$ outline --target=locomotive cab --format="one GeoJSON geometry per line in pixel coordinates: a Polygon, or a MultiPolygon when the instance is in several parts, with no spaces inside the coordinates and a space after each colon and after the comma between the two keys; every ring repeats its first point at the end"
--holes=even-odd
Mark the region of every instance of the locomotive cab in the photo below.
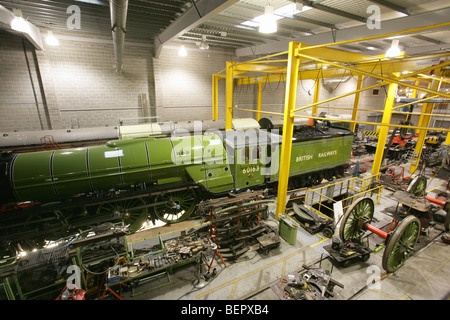
{"type": "Polygon", "coordinates": [[[231,169],[234,180],[234,189],[237,190],[254,186],[263,185],[269,176],[278,171],[279,165],[279,150],[282,138],[280,135],[263,130],[257,129],[248,129],[246,130],[234,130],[226,131],[224,140],[229,164],[231,169]]]}

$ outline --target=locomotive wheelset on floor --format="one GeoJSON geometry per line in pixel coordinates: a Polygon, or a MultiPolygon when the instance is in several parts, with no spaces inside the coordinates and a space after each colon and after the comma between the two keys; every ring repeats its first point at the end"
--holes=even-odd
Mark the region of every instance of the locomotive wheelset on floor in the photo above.
{"type": "MultiPolygon", "coordinates": [[[[252,129],[221,131],[210,134],[178,136],[155,138],[141,138],[109,141],[106,145],[15,154],[3,153],[0,159],[0,244],[4,247],[10,247],[15,244],[37,246],[44,240],[55,240],[84,228],[106,222],[123,221],[130,232],[137,231],[148,218],[161,220],[167,223],[180,222],[194,215],[196,205],[203,199],[227,195],[244,190],[271,187],[274,191],[278,180],[281,143],[281,136],[266,130],[252,129]]],[[[290,183],[294,187],[310,186],[325,178],[330,180],[343,173],[343,166],[349,163],[354,132],[346,129],[329,127],[325,129],[301,126],[294,134],[290,167],[290,183]]]]}
{"type": "MultiPolygon", "coordinates": [[[[407,202],[402,205],[410,210],[414,211],[414,204],[418,201],[417,214],[408,212],[404,218],[394,217],[387,231],[382,230],[371,224],[374,214],[375,209],[373,200],[368,197],[363,197],[356,199],[343,215],[339,230],[339,236],[343,243],[360,243],[367,230],[385,239],[385,249],[383,254],[382,263],[383,268],[388,272],[393,272],[402,266],[406,261],[414,252],[414,248],[422,232],[423,225],[420,218],[424,212],[430,212],[430,208],[423,205],[422,201],[425,200],[438,205],[442,208],[433,214],[433,219],[437,222],[442,222],[447,233],[450,231],[450,200],[444,201],[440,199],[435,199],[424,195],[426,187],[426,178],[423,176],[418,176],[413,179],[408,187],[407,192],[403,192],[398,196],[407,202]],[[413,200],[411,208],[407,199],[413,200]]],[[[368,254],[362,254],[363,261],[368,258],[368,254]]],[[[392,196],[396,199],[396,193],[392,196]]]]}
{"type": "MultiPolygon", "coordinates": [[[[383,254],[382,263],[382,267],[388,272],[393,272],[403,265],[409,257],[413,254],[415,245],[421,232],[421,227],[420,220],[412,214],[408,215],[398,223],[397,227],[393,231],[386,232],[378,228],[371,224],[375,210],[373,199],[366,197],[361,197],[355,201],[346,211],[342,219],[339,230],[339,236],[343,243],[350,242],[360,243],[367,230],[385,239],[385,243],[386,247],[383,254]]],[[[363,260],[369,259],[369,253],[362,256],[363,260]]]]}

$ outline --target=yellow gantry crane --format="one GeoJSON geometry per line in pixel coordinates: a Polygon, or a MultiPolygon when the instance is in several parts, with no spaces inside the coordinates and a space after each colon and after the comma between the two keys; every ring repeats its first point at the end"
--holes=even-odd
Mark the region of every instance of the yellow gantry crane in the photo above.
{"type": "Polygon", "coordinates": [[[354,100],[351,120],[335,119],[332,120],[350,123],[350,128],[354,131],[357,123],[380,127],[377,147],[372,168],[372,174],[377,175],[381,169],[383,155],[390,127],[412,129],[418,131],[418,139],[410,169],[411,174],[417,168],[427,132],[432,131],[447,132],[446,144],[450,144],[450,128],[429,128],[432,116],[449,117],[449,115],[433,114],[434,103],[432,99],[441,98],[450,98],[450,94],[439,91],[440,85],[449,82],[446,68],[450,63],[448,52],[416,56],[404,56],[397,58],[376,57],[329,48],[336,45],[395,36],[417,34],[423,31],[450,25],[450,22],[441,24],[364,38],[313,46],[296,42],[291,42],[287,51],[244,62],[227,62],[225,70],[212,76],[213,84],[213,120],[218,120],[218,80],[225,79],[226,83],[225,130],[232,129],[233,109],[257,113],[257,120],[261,119],[261,114],[279,115],[283,117],[283,128],[280,161],[276,217],[285,212],[286,206],[294,122],[294,118],[304,118],[320,120],[328,120],[317,116],[319,105],[349,96],[354,95],[354,100]],[[356,90],[319,102],[320,79],[341,77],[347,73],[357,77],[356,90]],[[278,82],[281,78],[286,84],[284,106],[284,113],[262,110],[262,84],[268,82],[278,82]],[[238,85],[258,84],[258,93],[256,110],[233,107],[233,88],[234,84],[238,85]],[[388,85],[388,89],[384,109],[378,110],[359,109],[360,92],[388,85]],[[392,114],[399,113],[395,109],[423,102],[422,113],[409,113],[421,116],[417,126],[390,123],[392,114]],[[313,104],[297,107],[297,84],[300,75],[301,79],[315,79],[315,86],[313,104]],[[396,94],[399,86],[412,89],[414,98],[421,92],[427,94],[425,98],[414,100],[413,102],[394,107],[396,100],[396,94]],[[381,123],[356,121],[359,110],[383,113],[381,123]],[[363,88],[363,77],[372,77],[379,80],[377,83],[363,88]],[[431,59],[438,59],[440,63],[424,68],[422,62],[431,59]],[[297,111],[311,109],[311,115],[297,115],[297,111]],[[244,76],[245,73],[265,73],[262,75],[244,76]],[[287,54],[287,59],[272,59],[287,54]],[[427,82],[428,86],[420,86],[421,82],[427,82]],[[428,75],[433,70],[433,76],[428,75]],[[409,73],[403,74],[406,69],[409,73]]]}

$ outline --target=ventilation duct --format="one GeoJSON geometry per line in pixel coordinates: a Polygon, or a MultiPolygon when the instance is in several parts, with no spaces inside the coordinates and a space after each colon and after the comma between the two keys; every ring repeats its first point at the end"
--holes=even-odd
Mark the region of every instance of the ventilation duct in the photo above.
{"type": "Polygon", "coordinates": [[[110,0],[110,5],[111,23],[113,42],[115,58],[116,66],[116,71],[119,75],[122,70],[122,63],[124,47],[125,36],[126,30],[126,24],[128,5],[128,0],[110,0]]]}

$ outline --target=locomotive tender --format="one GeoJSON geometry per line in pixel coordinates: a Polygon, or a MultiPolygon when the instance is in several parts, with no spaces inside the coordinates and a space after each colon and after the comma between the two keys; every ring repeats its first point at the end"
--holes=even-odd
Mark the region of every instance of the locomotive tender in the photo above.
{"type": "MultiPolygon", "coordinates": [[[[225,195],[231,192],[268,187],[277,182],[280,161],[281,135],[258,129],[243,130],[217,131],[200,135],[192,135],[108,141],[107,145],[16,154],[2,153],[0,160],[0,243],[8,245],[32,238],[59,237],[71,231],[108,221],[123,220],[131,232],[138,230],[148,217],[170,223],[180,222],[191,216],[200,200],[225,195]]],[[[329,180],[342,173],[343,166],[349,162],[354,133],[348,129],[330,127],[320,130],[313,127],[304,127],[294,133],[290,170],[290,185],[296,188],[319,183],[324,178],[329,180]]]]}

